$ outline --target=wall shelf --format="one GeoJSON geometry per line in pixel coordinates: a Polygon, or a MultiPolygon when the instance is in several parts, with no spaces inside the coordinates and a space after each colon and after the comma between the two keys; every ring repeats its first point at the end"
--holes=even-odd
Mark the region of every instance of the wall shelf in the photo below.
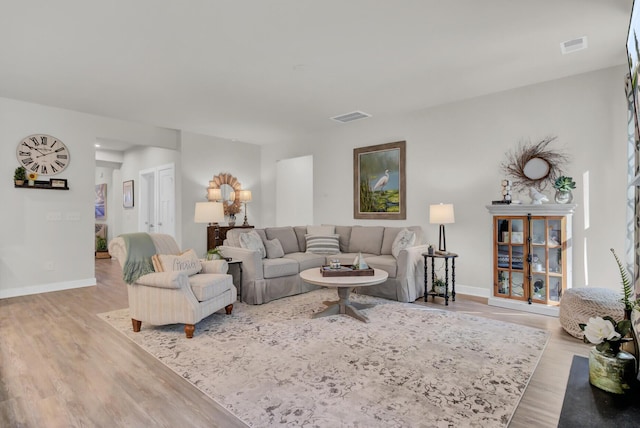
{"type": "Polygon", "coordinates": [[[14,183],[14,188],[27,189],[36,189],[59,190],[69,190],[69,186],[59,187],[53,187],[50,181],[39,180],[35,180],[33,186],[29,186],[25,180],[25,184],[21,185],[17,185],[14,183]]]}

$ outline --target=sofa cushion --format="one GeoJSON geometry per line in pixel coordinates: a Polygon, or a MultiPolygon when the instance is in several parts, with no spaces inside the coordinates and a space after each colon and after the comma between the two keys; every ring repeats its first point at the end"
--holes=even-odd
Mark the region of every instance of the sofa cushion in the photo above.
{"type": "Polygon", "coordinates": [[[397,265],[396,258],[391,255],[380,255],[378,256],[365,257],[365,260],[369,267],[375,269],[380,269],[386,271],[390,277],[395,278],[397,275],[397,265]]]}
{"type": "Polygon", "coordinates": [[[198,257],[194,250],[190,249],[178,255],[168,254],[169,255],[157,254],[151,257],[155,272],[167,272],[180,271],[185,272],[188,276],[193,275],[201,271],[202,267],[198,257]]]}
{"type": "Polygon", "coordinates": [[[306,251],[306,240],[305,235],[307,234],[306,227],[307,226],[295,226],[294,229],[298,243],[298,245],[299,251],[304,252],[306,251]]]}
{"type": "Polygon", "coordinates": [[[318,268],[326,264],[326,259],[325,255],[321,255],[310,253],[296,252],[298,253],[290,253],[284,256],[285,258],[295,260],[299,265],[299,270],[300,272],[307,269],[314,268],[318,268]]]}
{"type": "Polygon", "coordinates": [[[339,235],[340,251],[344,253],[349,252],[349,247],[351,231],[352,227],[350,226],[335,226],[335,233],[339,235]]]}
{"type": "Polygon", "coordinates": [[[323,254],[337,254],[340,252],[339,241],[339,235],[335,234],[323,235],[316,235],[306,234],[306,253],[323,254]]]}
{"type": "Polygon", "coordinates": [[[405,228],[399,232],[394,240],[392,247],[392,254],[394,258],[397,258],[401,250],[413,246],[415,242],[416,238],[416,233],[405,228]]]}
{"type": "Polygon", "coordinates": [[[392,246],[395,239],[399,232],[406,228],[400,227],[385,227],[383,235],[383,240],[381,250],[381,255],[387,255],[392,254],[392,246]]]}
{"type": "Polygon", "coordinates": [[[240,247],[243,248],[260,252],[262,258],[266,258],[266,250],[263,242],[261,236],[254,230],[252,230],[239,236],[240,247]]]}
{"type": "Polygon", "coordinates": [[[426,237],[423,230],[421,226],[411,226],[406,229],[415,232],[416,237],[415,241],[413,245],[423,245],[427,243],[426,241],[426,237]]]}
{"type": "Polygon", "coordinates": [[[203,302],[218,296],[227,291],[230,290],[233,284],[231,275],[223,274],[199,274],[189,277],[189,283],[194,294],[199,302],[203,302]]]}
{"type": "Polygon", "coordinates": [[[281,244],[285,254],[296,252],[300,251],[298,245],[297,237],[294,231],[293,227],[288,226],[286,227],[274,227],[265,229],[267,239],[270,240],[274,239],[278,239],[281,244]]]}
{"type": "Polygon", "coordinates": [[[307,228],[307,234],[314,235],[330,235],[335,233],[335,226],[333,225],[308,225],[307,228]]]}
{"type": "Polygon", "coordinates": [[[365,253],[369,253],[379,255],[381,250],[384,227],[380,226],[353,226],[351,232],[349,246],[349,252],[354,253],[360,252],[365,253]]]}
{"type": "Polygon", "coordinates": [[[276,239],[268,240],[264,243],[266,251],[267,258],[271,259],[278,258],[284,256],[284,251],[280,242],[277,238],[276,239]]]}
{"type": "Polygon", "coordinates": [[[297,261],[288,258],[284,258],[270,259],[263,259],[263,275],[265,279],[287,276],[297,274],[299,271],[299,265],[297,261]]]}

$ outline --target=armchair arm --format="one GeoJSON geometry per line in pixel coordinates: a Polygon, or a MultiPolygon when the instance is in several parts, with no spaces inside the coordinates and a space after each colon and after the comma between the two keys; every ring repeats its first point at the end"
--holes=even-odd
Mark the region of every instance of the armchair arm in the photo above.
{"type": "Polygon", "coordinates": [[[211,273],[226,274],[228,271],[228,263],[224,260],[217,259],[219,260],[209,260],[201,262],[202,268],[201,273],[211,273]]]}
{"type": "Polygon", "coordinates": [[[172,289],[189,288],[188,276],[184,272],[176,271],[173,272],[156,272],[144,275],[136,280],[135,284],[145,286],[160,288],[172,289]]]}

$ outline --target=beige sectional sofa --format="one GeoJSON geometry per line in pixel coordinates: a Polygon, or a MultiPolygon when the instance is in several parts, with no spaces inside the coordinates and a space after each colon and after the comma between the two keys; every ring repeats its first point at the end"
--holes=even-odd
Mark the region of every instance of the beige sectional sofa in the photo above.
{"type": "Polygon", "coordinates": [[[304,270],[328,264],[330,260],[339,260],[343,264],[352,264],[357,255],[361,253],[368,265],[375,269],[384,269],[389,275],[387,281],[378,285],[360,288],[358,292],[404,302],[412,302],[424,294],[424,266],[421,254],[427,250],[424,232],[420,226],[406,227],[360,226],[334,226],[334,236],[339,242],[339,254],[320,254],[307,252],[307,237],[308,233],[306,225],[295,227],[273,227],[262,229],[233,229],[228,231],[226,240],[220,248],[224,256],[242,260],[243,276],[241,301],[251,304],[261,304],[280,298],[310,291],[319,287],[306,283],[300,279],[299,273],[304,270]],[[404,229],[414,232],[415,241],[410,247],[400,250],[396,247],[397,258],[392,253],[392,246],[398,235],[404,229]],[[241,238],[242,233],[249,233],[253,230],[258,234],[266,248],[272,250],[275,244],[276,249],[265,254],[258,249],[246,248],[247,237],[241,238]]]}

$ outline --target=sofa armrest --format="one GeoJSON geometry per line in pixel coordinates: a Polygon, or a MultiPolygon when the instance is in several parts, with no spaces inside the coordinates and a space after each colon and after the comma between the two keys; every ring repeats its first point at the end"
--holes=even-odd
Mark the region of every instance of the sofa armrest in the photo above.
{"type": "Polygon", "coordinates": [[[424,270],[423,258],[422,253],[427,252],[428,248],[428,245],[420,245],[411,247],[400,250],[397,260],[397,278],[409,278],[414,280],[425,277],[424,276],[423,268],[424,270]]]}
{"type": "Polygon", "coordinates": [[[209,260],[201,262],[202,268],[201,273],[205,273],[210,274],[208,273],[226,274],[228,271],[228,263],[224,260],[217,259],[219,260],[209,260]]]}
{"type": "Polygon", "coordinates": [[[224,257],[230,257],[234,260],[241,260],[243,264],[243,282],[247,282],[264,279],[263,276],[263,271],[262,258],[260,252],[256,250],[250,250],[242,248],[229,246],[218,246],[224,257]]]}
{"type": "Polygon", "coordinates": [[[135,283],[137,285],[169,289],[189,288],[188,276],[183,272],[177,271],[172,272],[156,272],[144,275],[138,278],[135,283]]]}

